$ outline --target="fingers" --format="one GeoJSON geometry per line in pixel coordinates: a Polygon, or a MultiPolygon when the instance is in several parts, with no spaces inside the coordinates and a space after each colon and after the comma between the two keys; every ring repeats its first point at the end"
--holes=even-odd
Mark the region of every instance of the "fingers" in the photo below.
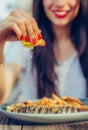
{"type": "Polygon", "coordinates": [[[18,25],[15,23],[11,22],[10,24],[10,28],[16,33],[17,37],[17,38],[21,40],[22,38],[21,39],[22,35],[22,32],[18,25]]]}
{"type": "Polygon", "coordinates": [[[28,36],[30,36],[30,41],[34,44],[38,43],[37,42],[37,40],[42,39],[41,31],[38,27],[38,26],[35,20],[34,19],[33,17],[30,21],[28,21],[26,25],[28,36]]]}
{"type": "MultiPolygon", "coordinates": [[[[10,30],[11,29],[16,33],[17,37],[19,40],[23,40],[27,42],[29,42],[29,40],[32,44],[36,44],[38,40],[42,39],[41,31],[38,26],[36,21],[33,17],[29,16],[25,12],[20,10],[21,11],[12,11],[7,19],[6,20],[8,24],[9,22],[8,26],[10,30]]],[[[45,44],[44,40],[41,40],[44,42],[43,45],[45,44]]]]}
{"type": "MultiPolygon", "coordinates": [[[[25,18],[24,19],[25,22],[21,22],[20,21],[20,25],[19,23],[18,25],[22,32],[22,36],[24,41],[29,42],[30,41],[33,45],[37,44],[38,40],[42,39],[41,31],[38,27],[38,26],[34,18],[32,18],[29,20],[30,19],[27,20],[25,21],[25,18]]],[[[42,46],[45,46],[45,42],[46,41],[42,40],[44,42],[40,45],[42,46]]]]}
{"type": "Polygon", "coordinates": [[[16,38],[14,39],[19,39],[22,34],[22,33],[19,27],[15,22],[11,22],[8,20],[5,21],[4,20],[2,24],[1,22],[1,28],[0,32],[2,33],[2,38],[4,38],[4,40],[8,40],[6,39],[10,40],[12,39],[13,35],[14,34],[14,35],[16,38]],[[13,31],[15,33],[11,33],[9,33],[13,31]],[[7,38],[7,36],[8,36],[8,37],[7,38]],[[9,36],[9,39],[8,38],[9,36]]]}
{"type": "MultiPolygon", "coordinates": [[[[41,31],[38,26],[36,20],[32,17],[30,16],[22,10],[19,10],[19,12],[16,12],[16,11],[12,13],[15,15],[14,13],[17,13],[18,18],[19,17],[18,21],[14,21],[17,22],[18,25],[22,32],[22,36],[21,39],[23,36],[23,40],[27,42],[29,42],[29,41],[33,43],[34,44],[36,44],[38,42],[36,41],[42,39],[41,31]]],[[[43,46],[45,43],[44,41],[43,46]]]]}
{"type": "Polygon", "coordinates": [[[27,22],[26,23],[26,27],[29,38],[30,36],[30,41],[34,44],[36,44],[37,40],[36,34],[37,35],[35,31],[33,29],[32,23],[33,22],[29,21],[27,22]]]}
{"type": "MultiPolygon", "coordinates": [[[[25,26],[25,23],[24,22],[19,24],[18,25],[21,30],[22,36],[21,34],[22,38],[23,39],[28,42],[29,40],[28,34],[25,26]]],[[[20,40],[21,40],[21,39],[20,38],[20,40]]]]}
{"type": "Polygon", "coordinates": [[[28,34],[27,34],[26,27],[25,27],[25,21],[27,21],[23,16],[20,16],[19,14],[17,18],[14,17],[11,17],[11,16],[9,17],[10,26],[12,24],[12,28],[11,29],[13,29],[13,31],[15,31],[15,33],[16,33],[19,40],[22,40],[22,39],[26,40],[26,38],[28,34]],[[13,23],[13,24],[12,23],[13,23]]]}

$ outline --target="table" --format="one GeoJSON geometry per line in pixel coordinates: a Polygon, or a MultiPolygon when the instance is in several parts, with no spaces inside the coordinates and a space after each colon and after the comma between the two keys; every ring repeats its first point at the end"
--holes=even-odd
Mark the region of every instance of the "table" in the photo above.
{"type": "Polygon", "coordinates": [[[43,124],[31,123],[20,121],[13,119],[10,118],[0,113],[0,130],[88,130],[88,121],[76,123],[64,124],[43,124]]]}

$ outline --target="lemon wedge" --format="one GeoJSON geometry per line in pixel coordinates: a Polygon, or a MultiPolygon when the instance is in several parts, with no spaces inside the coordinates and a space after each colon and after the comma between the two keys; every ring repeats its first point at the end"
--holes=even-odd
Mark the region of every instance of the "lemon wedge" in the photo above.
{"type": "Polygon", "coordinates": [[[41,38],[39,41],[38,39],[36,44],[30,43],[32,42],[27,42],[23,40],[22,40],[21,44],[24,46],[29,48],[32,49],[37,46],[44,46],[44,42],[41,38]]]}

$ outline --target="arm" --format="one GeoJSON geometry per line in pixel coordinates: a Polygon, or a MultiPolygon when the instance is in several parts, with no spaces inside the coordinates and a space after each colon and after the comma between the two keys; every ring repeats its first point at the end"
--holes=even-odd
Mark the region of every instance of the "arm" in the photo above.
{"type": "Polygon", "coordinates": [[[8,97],[15,82],[19,77],[19,74],[21,70],[21,67],[18,65],[12,63],[8,63],[5,65],[0,65],[0,104],[5,102],[6,101],[8,97]]]}
{"type": "MultiPolygon", "coordinates": [[[[22,40],[22,39],[26,41],[27,42],[28,42],[30,38],[31,43],[35,44],[36,40],[40,39],[41,37],[42,39],[40,32],[41,32],[34,18],[25,13],[24,11],[20,10],[14,10],[16,11],[12,11],[8,17],[2,22],[0,24],[0,45],[2,45],[3,46],[6,41],[13,41],[22,40]]],[[[20,66],[17,66],[17,64],[15,68],[13,64],[8,64],[10,65],[0,66],[0,72],[1,70],[0,75],[0,103],[1,103],[5,102],[11,90],[14,83],[19,76],[19,74],[21,70],[20,66]]],[[[3,60],[1,62],[3,65],[3,60]]]]}
{"type": "Polygon", "coordinates": [[[1,44],[0,45],[0,64],[3,64],[3,53],[4,47],[4,43],[3,43],[1,44]]]}

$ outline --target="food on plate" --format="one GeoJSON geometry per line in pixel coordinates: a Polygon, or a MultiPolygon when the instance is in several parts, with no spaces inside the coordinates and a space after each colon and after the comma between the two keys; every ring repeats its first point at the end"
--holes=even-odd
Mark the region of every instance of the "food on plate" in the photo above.
{"type": "Polygon", "coordinates": [[[46,105],[44,106],[36,104],[32,104],[34,105],[26,106],[27,105],[23,106],[22,105],[20,106],[15,106],[12,110],[10,107],[12,106],[8,107],[7,106],[7,110],[13,112],[23,113],[27,113],[40,114],[38,113],[45,114],[55,114],[66,113],[70,113],[77,112],[77,109],[73,106],[64,106],[54,105],[49,107],[46,105]]]}
{"type": "Polygon", "coordinates": [[[60,98],[68,103],[74,103],[79,106],[79,105],[83,105],[83,102],[82,102],[76,98],[75,98],[68,96],[62,96],[64,97],[60,98]]]}
{"type": "Polygon", "coordinates": [[[84,105],[85,106],[76,106],[77,110],[80,111],[88,111],[88,106],[84,105]]]}
{"type": "Polygon", "coordinates": [[[84,105],[83,102],[76,98],[75,98],[68,96],[59,97],[53,93],[52,96],[52,98],[50,98],[44,97],[36,101],[31,101],[31,100],[24,102],[20,103],[12,104],[8,106],[7,107],[7,111],[14,112],[22,113],[26,113],[41,114],[39,113],[44,114],[53,114],[68,113],[74,113],[82,111],[88,111],[88,106],[84,105]]]}

